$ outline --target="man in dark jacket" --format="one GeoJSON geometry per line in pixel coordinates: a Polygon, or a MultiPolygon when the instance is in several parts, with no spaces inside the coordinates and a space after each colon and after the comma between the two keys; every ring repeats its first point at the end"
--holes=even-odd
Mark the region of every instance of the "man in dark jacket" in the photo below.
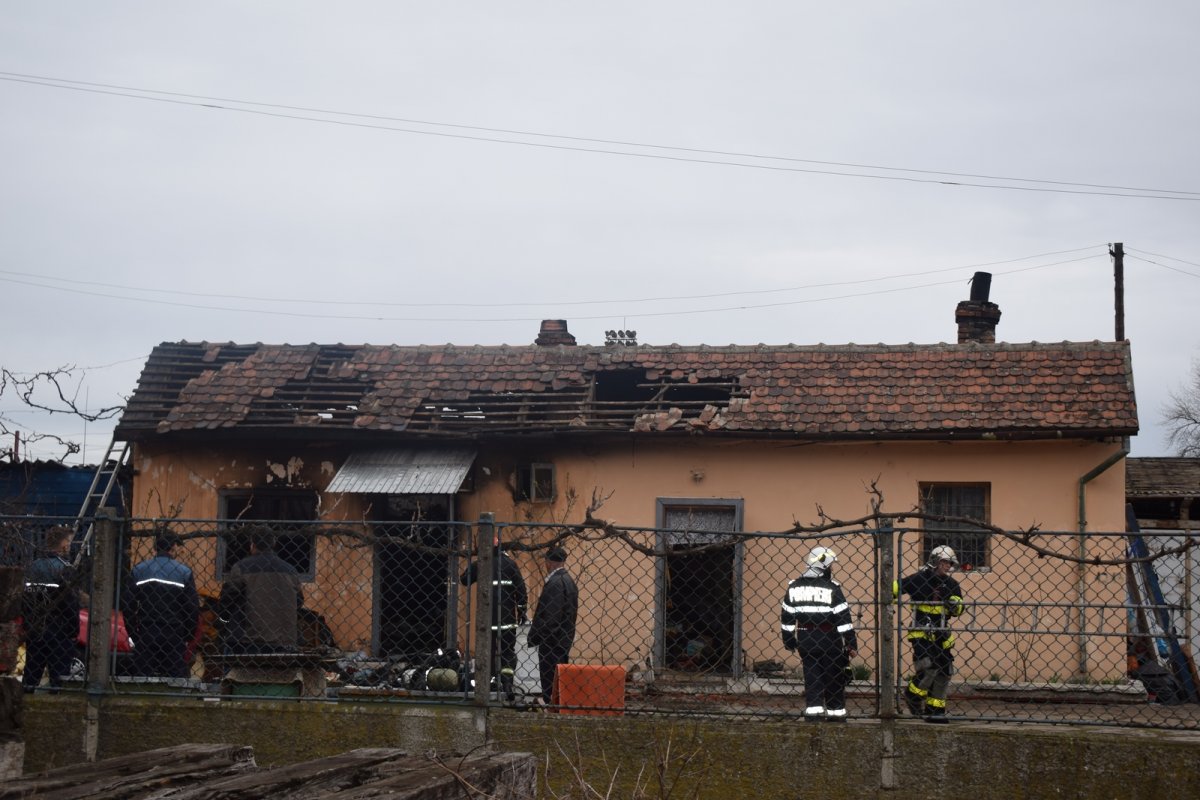
{"type": "MultiPolygon", "coordinates": [[[[516,648],[517,628],[527,620],[527,589],[520,569],[514,560],[503,551],[498,538],[494,542],[497,559],[492,563],[496,577],[492,580],[492,672],[500,677],[501,689],[510,700],[513,695],[514,676],[517,663],[516,648]]],[[[466,587],[477,581],[479,561],[475,561],[463,572],[460,581],[466,587]]]]}
{"type": "Polygon", "coordinates": [[[783,645],[790,651],[798,651],[802,659],[806,700],[805,719],[842,721],[846,719],[845,697],[846,673],[850,658],[856,653],[857,641],[848,604],[840,586],[830,575],[832,566],[837,557],[833,549],[820,546],[813,549],[806,559],[808,567],[805,573],[790,583],[782,603],[781,626],[783,645]]]}
{"type": "Polygon", "coordinates": [[[258,530],[251,533],[250,555],[235,563],[225,580],[221,595],[222,614],[231,620],[234,631],[228,646],[232,653],[255,654],[295,651],[298,646],[298,614],[303,602],[301,583],[297,571],[274,552],[274,537],[268,531],[258,530]]]}
{"type": "Polygon", "coordinates": [[[168,531],[160,531],[155,538],[156,556],[135,566],[131,572],[129,584],[122,597],[122,605],[134,644],[133,674],[143,676],[187,677],[187,666],[184,655],[188,644],[194,635],[199,611],[198,596],[191,569],[173,557],[180,537],[168,531]]]}
{"type": "Polygon", "coordinates": [[[566,551],[559,547],[552,547],[547,553],[545,559],[548,572],[527,638],[529,644],[538,648],[540,677],[543,702],[551,703],[555,673],[559,664],[569,663],[569,656],[575,635],[575,627],[578,609],[578,590],[575,583],[565,568],[566,551]]]}
{"type": "Polygon", "coordinates": [[[25,692],[33,692],[40,683],[45,672],[49,671],[49,684],[55,692],[70,672],[80,625],[79,611],[83,602],[81,595],[71,584],[72,576],[68,559],[74,532],[68,527],[54,527],[45,534],[45,556],[32,562],[25,574],[25,591],[23,597],[23,618],[26,640],[26,658],[22,684],[25,692]]]}

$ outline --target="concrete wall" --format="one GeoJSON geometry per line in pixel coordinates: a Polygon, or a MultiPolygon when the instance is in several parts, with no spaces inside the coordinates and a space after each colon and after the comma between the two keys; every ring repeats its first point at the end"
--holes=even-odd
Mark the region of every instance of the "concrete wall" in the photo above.
{"type": "MultiPolygon", "coordinates": [[[[588,718],[494,710],[484,717],[468,707],[437,707],[362,703],[304,704],[156,699],[110,699],[102,704],[101,758],[184,742],[219,742],[252,745],[259,765],[276,766],[368,746],[402,747],[411,752],[469,750],[489,742],[500,750],[531,752],[549,764],[546,776],[559,793],[574,783],[573,769],[604,792],[616,774],[614,797],[629,797],[638,775],[649,782],[649,798],[666,796],[657,786],[660,773],[675,797],[778,797],[815,798],[910,797],[984,800],[1032,798],[1163,800],[1195,797],[1200,781],[1200,733],[1001,724],[957,724],[936,727],[905,719],[889,728],[875,719],[836,724],[687,719],[662,717],[588,718]],[[881,757],[889,729],[894,755],[892,788],[883,787],[881,757]]],[[[81,761],[83,701],[76,696],[36,696],[26,700],[27,772],[81,761]]]]}

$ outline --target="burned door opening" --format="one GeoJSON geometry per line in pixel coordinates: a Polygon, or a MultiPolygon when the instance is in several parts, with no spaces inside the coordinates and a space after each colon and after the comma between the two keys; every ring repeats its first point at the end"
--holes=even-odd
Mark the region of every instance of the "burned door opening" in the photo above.
{"type": "Polygon", "coordinates": [[[742,546],[737,537],[730,534],[741,528],[741,502],[736,500],[659,500],[658,551],[664,554],[658,561],[657,572],[658,594],[655,640],[657,663],[668,670],[727,675],[741,673],[741,586],[742,546]]]}
{"type": "Polygon", "coordinates": [[[452,519],[452,497],[443,495],[420,496],[398,495],[386,497],[385,516],[392,523],[379,525],[375,550],[376,566],[374,624],[375,651],[383,656],[411,658],[447,647],[455,622],[452,618],[454,606],[450,600],[448,587],[456,566],[456,530],[444,521],[452,519]]]}

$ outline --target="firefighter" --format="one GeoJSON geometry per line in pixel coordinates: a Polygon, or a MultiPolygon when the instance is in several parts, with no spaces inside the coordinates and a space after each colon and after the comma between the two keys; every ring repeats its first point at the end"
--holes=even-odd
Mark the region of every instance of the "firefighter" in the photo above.
{"type": "MultiPolygon", "coordinates": [[[[512,700],[515,696],[514,680],[517,663],[516,649],[518,628],[527,621],[527,589],[520,568],[512,557],[505,552],[497,535],[493,543],[496,555],[494,566],[496,576],[492,582],[492,673],[499,676],[500,688],[506,699],[512,700]]],[[[459,583],[468,587],[477,580],[479,562],[473,561],[461,575],[459,583]]]]}
{"type": "Polygon", "coordinates": [[[802,659],[806,697],[805,720],[819,720],[844,721],[846,717],[845,696],[846,677],[850,658],[857,653],[857,641],[848,604],[839,585],[831,576],[831,569],[838,556],[832,549],[818,545],[806,557],[807,571],[790,583],[782,603],[781,628],[784,647],[789,651],[798,651],[802,659]]]}
{"type": "Polygon", "coordinates": [[[949,618],[961,616],[965,610],[960,583],[949,575],[959,564],[955,551],[947,545],[940,545],[932,549],[928,563],[915,573],[893,583],[893,598],[908,594],[914,610],[913,623],[906,637],[912,645],[914,675],[904,694],[906,705],[911,713],[933,723],[946,723],[946,699],[950,678],[953,673],[953,646],[955,637],[949,628],[949,618]]]}

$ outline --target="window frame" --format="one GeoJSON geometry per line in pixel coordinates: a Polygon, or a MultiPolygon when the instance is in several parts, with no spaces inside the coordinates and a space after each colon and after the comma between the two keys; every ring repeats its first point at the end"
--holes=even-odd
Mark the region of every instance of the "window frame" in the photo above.
{"type": "MultiPolygon", "coordinates": [[[[986,481],[923,481],[919,483],[919,506],[924,513],[948,516],[969,516],[991,524],[992,484],[986,481]],[[930,508],[933,491],[976,489],[983,491],[981,501],[974,507],[981,508],[982,516],[962,511],[951,513],[952,505],[971,506],[970,502],[960,498],[937,508],[930,508]]],[[[932,548],[945,544],[953,547],[960,563],[958,568],[965,572],[989,572],[992,568],[992,537],[990,531],[975,529],[959,523],[939,523],[932,525],[927,521],[923,521],[922,527],[943,529],[935,532],[923,532],[921,543],[922,564],[928,562],[932,548]]]]}
{"type": "Polygon", "coordinates": [[[293,526],[273,525],[277,540],[282,537],[296,538],[303,537],[307,545],[307,569],[301,569],[301,564],[294,563],[276,548],[277,553],[296,568],[302,582],[311,582],[315,580],[317,567],[316,550],[316,537],[304,530],[310,523],[318,520],[319,497],[315,491],[306,489],[225,489],[218,492],[219,532],[217,539],[217,549],[214,572],[217,581],[222,583],[227,573],[226,564],[229,554],[228,535],[232,535],[241,528],[257,523],[283,523],[294,522],[303,524],[293,526]],[[229,505],[231,500],[240,500],[270,498],[286,498],[312,497],[312,519],[292,519],[275,516],[249,516],[238,518],[229,518],[229,505]]]}
{"type": "Polygon", "coordinates": [[[538,461],[527,461],[518,463],[515,472],[515,478],[514,499],[519,502],[542,503],[553,503],[557,498],[557,476],[554,462],[538,461]],[[539,487],[544,488],[548,476],[548,492],[539,491],[539,487]]]}

